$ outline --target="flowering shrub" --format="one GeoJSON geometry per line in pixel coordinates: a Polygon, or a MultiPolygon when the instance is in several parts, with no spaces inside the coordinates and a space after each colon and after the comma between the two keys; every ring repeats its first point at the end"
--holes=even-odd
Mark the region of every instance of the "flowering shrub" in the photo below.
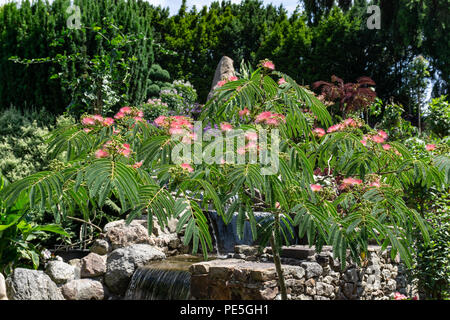
{"type": "Polygon", "coordinates": [[[408,180],[423,181],[441,187],[449,184],[450,165],[448,159],[431,156],[427,162],[413,158],[405,147],[389,138],[384,131],[368,130],[361,119],[350,118],[334,126],[326,107],[308,90],[283,73],[276,71],[273,63],[265,59],[256,70],[246,78],[230,80],[216,88],[214,96],[205,106],[198,119],[204,127],[209,126],[226,139],[212,139],[212,134],[197,129],[191,117],[179,115],[157,117],[152,125],[142,119],[142,110],[125,106],[111,120],[95,115],[84,115],[78,124],[57,130],[53,133],[50,149],[55,156],[65,150],[67,160],[62,166],[30,176],[8,187],[4,195],[7,204],[11,206],[22,193],[29,193],[28,204],[32,209],[49,211],[62,216],[79,212],[87,216],[104,205],[106,199],[118,198],[121,212],[130,220],[143,212],[148,213],[148,225],[151,233],[154,215],[163,227],[171,216],[179,217],[178,231],[185,227],[185,244],[191,243],[195,254],[200,245],[204,255],[213,248],[205,213],[212,206],[227,223],[237,213],[237,234],[243,237],[244,221],[249,221],[253,237],[263,246],[270,245],[273,251],[282,297],[287,298],[279,253],[284,240],[298,227],[300,237],[306,236],[319,252],[324,244],[332,245],[334,255],[345,266],[347,249],[356,263],[368,255],[368,241],[375,241],[384,247],[392,245],[392,256],[398,252],[407,265],[411,265],[411,230],[418,228],[426,241],[429,237],[426,224],[416,210],[408,207],[403,198],[408,180]],[[256,222],[254,210],[271,213],[265,220],[256,222]],[[179,150],[189,153],[194,148],[194,157],[174,157],[179,150]],[[234,140],[240,130],[243,144],[234,140]],[[281,86],[275,81],[281,78],[285,81],[281,86]],[[206,161],[203,157],[208,154],[213,161],[206,161]]]}
{"type": "Polygon", "coordinates": [[[166,116],[169,114],[169,108],[167,103],[162,102],[162,100],[158,98],[159,99],[155,98],[153,99],[149,99],[146,103],[141,106],[141,108],[144,114],[144,118],[149,121],[151,122],[153,121],[161,115],[166,116]]]}

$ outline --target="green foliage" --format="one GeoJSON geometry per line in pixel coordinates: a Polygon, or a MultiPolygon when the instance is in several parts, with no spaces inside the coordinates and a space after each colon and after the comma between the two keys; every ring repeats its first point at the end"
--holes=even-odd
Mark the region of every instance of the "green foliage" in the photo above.
{"type": "MultiPolygon", "coordinates": [[[[21,267],[32,267],[35,269],[39,268],[42,248],[41,243],[48,237],[48,233],[55,233],[65,236],[69,236],[60,226],[55,224],[39,225],[32,221],[33,217],[26,204],[26,197],[20,197],[11,208],[6,206],[5,202],[0,201],[0,273],[10,274],[14,268],[21,267]]],[[[5,187],[5,181],[0,174],[0,194],[5,187]]]]}
{"type": "Polygon", "coordinates": [[[450,104],[447,100],[447,96],[441,96],[432,100],[429,106],[428,113],[425,119],[425,123],[428,129],[430,130],[436,135],[441,138],[450,135],[450,104]]]}
{"type": "Polygon", "coordinates": [[[147,98],[148,82],[150,67],[154,63],[151,26],[147,23],[152,20],[153,12],[149,3],[141,1],[109,0],[94,1],[86,0],[78,0],[73,3],[81,8],[82,29],[67,29],[67,20],[69,16],[65,10],[71,5],[69,0],[55,0],[50,3],[42,1],[26,2],[19,7],[16,3],[10,3],[3,6],[0,12],[0,41],[1,45],[0,56],[0,99],[7,105],[14,105],[24,108],[41,106],[56,114],[62,113],[70,105],[88,101],[92,102],[96,98],[111,104],[116,100],[126,98],[131,104],[138,105],[147,98]],[[16,64],[11,61],[10,57],[18,57],[23,60],[34,59],[34,64],[16,64]],[[106,96],[109,88],[114,89],[108,96],[97,98],[97,94],[101,89],[106,96]],[[42,63],[51,57],[55,63],[42,63]],[[120,24],[121,28],[111,28],[111,21],[115,26],[120,24]],[[97,34],[100,32],[107,35],[105,39],[97,34]],[[124,68],[123,62],[128,64],[128,68],[124,68]],[[115,82],[122,79],[122,84],[115,82]],[[108,71],[108,66],[114,67],[108,71]],[[127,69],[126,76],[122,74],[127,69]]]}
{"type": "Polygon", "coordinates": [[[50,126],[55,120],[44,110],[37,112],[22,112],[14,108],[3,111],[0,117],[0,171],[11,183],[39,171],[45,169],[49,163],[49,159],[47,153],[47,146],[45,142],[48,137],[50,126]]]}
{"type": "Polygon", "coordinates": [[[434,192],[425,217],[432,227],[429,243],[424,243],[420,236],[415,245],[416,254],[414,268],[412,274],[413,278],[418,279],[418,283],[419,291],[428,299],[440,299],[450,299],[450,205],[449,189],[445,193],[434,192]]]}
{"type": "Polygon", "coordinates": [[[161,101],[161,99],[149,99],[146,103],[141,106],[141,108],[144,113],[144,118],[147,120],[152,122],[154,120],[161,115],[166,116],[169,114],[169,110],[168,105],[167,103],[161,101]]]}

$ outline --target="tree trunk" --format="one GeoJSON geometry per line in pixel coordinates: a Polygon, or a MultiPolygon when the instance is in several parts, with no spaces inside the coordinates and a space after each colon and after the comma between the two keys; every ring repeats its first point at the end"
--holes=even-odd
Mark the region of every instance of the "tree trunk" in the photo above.
{"type": "Polygon", "coordinates": [[[276,270],[278,277],[278,281],[281,293],[281,299],[283,300],[287,300],[287,292],[286,288],[285,281],[281,264],[280,254],[279,249],[281,247],[276,244],[277,238],[279,239],[280,238],[275,235],[279,234],[279,226],[280,228],[279,221],[279,214],[276,214],[275,217],[274,230],[270,239],[271,246],[273,254],[273,258],[276,269],[276,270]]]}

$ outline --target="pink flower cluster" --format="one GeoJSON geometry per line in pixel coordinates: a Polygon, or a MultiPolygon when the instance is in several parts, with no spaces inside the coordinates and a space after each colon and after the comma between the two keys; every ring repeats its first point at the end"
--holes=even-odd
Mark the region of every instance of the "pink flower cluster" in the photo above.
{"type": "Polygon", "coordinates": [[[427,144],[426,146],[426,150],[428,151],[432,151],[436,149],[436,145],[434,144],[427,144]]]}
{"type": "Polygon", "coordinates": [[[271,70],[275,70],[275,66],[273,62],[269,60],[264,60],[266,61],[263,61],[261,65],[265,68],[271,70]]]}
{"type": "Polygon", "coordinates": [[[246,106],[244,109],[239,111],[239,116],[241,117],[248,116],[250,115],[250,111],[246,106]]]}
{"type": "Polygon", "coordinates": [[[322,188],[322,186],[317,184],[311,184],[310,187],[313,192],[317,192],[321,190],[322,188]]]}
{"type": "Polygon", "coordinates": [[[93,129],[90,127],[99,126],[97,125],[106,126],[110,126],[114,124],[114,119],[107,117],[109,118],[104,118],[100,115],[91,115],[82,118],[81,122],[86,128],[82,129],[87,133],[89,132],[93,129]]]}
{"type": "Polygon", "coordinates": [[[140,110],[136,108],[125,106],[126,107],[122,107],[119,111],[114,117],[116,119],[122,119],[127,117],[132,118],[136,121],[144,121],[144,113],[140,110]]]}
{"type": "Polygon", "coordinates": [[[284,78],[280,78],[278,81],[278,85],[280,85],[280,86],[287,83],[285,79],[284,78]]]}
{"type": "Polygon", "coordinates": [[[326,135],[326,133],[324,129],[320,128],[315,128],[313,131],[313,133],[319,137],[324,137],[322,136],[326,135]]]}
{"type": "Polygon", "coordinates": [[[235,76],[232,76],[227,79],[222,80],[218,82],[216,87],[221,87],[227,83],[230,82],[236,81],[239,79],[235,76]]]}
{"type": "Polygon", "coordinates": [[[332,126],[328,128],[327,133],[333,133],[331,132],[341,131],[349,127],[354,127],[352,128],[361,127],[362,125],[362,124],[351,118],[349,118],[340,123],[332,126]]]}
{"type": "Polygon", "coordinates": [[[244,147],[241,147],[237,149],[237,153],[240,155],[244,155],[247,152],[251,151],[255,151],[259,150],[259,146],[257,144],[254,140],[250,140],[244,147]]]}
{"type": "Polygon", "coordinates": [[[121,155],[128,158],[132,152],[129,144],[118,144],[110,140],[103,145],[103,147],[95,152],[95,157],[98,158],[105,158],[113,154],[116,154],[121,155]]]}
{"type": "Polygon", "coordinates": [[[190,173],[194,171],[193,167],[188,163],[183,163],[180,165],[182,169],[188,171],[190,173]]]}
{"type": "Polygon", "coordinates": [[[257,116],[255,120],[255,123],[264,123],[268,125],[278,126],[281,122],[286,122],[285,116],[281,114],[273,113],[269,111],[264,111],[257,116]]]}
{"type": "Polygon", "coordinates": [[[193,126],[191,118],[184,116],[169,116],[171,117],[164,116],[160,116],[154,120],[154,124],[167,130],[170,135],[183,135],[182,142],[188,144],[192,143],[192,140],[196,139],[196,133],[192,132],[193,126]]]}
{"type": "Polygon", "coordinates": [[[220,129],[225,132],[229,131],[233,129],[232,125],[227,122],[224,122],[220,124],[220,129]]]}

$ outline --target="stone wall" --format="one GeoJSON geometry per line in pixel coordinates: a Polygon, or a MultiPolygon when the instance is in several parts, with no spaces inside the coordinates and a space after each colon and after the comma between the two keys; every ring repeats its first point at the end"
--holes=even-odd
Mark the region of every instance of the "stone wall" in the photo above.
{"type": "Polygon", "coordinates": [[[90,253],[81,259],[73,259],[65,262],[61,257],[56,257],[46,262],[44,270],[34,270],[18,268],[4,281],[0,273],[0,299],[23,300],[93,300],[122,299],[135,270],[155,260],[161,260],[169,256],[187,252],[190,249],[182,244],[181,235],[176,233],[176,219],[171,220],[166,228],[161,228],[155,219],[153,226],[153,233],[148,235],[146,218],[133,220],[128,226],[123,219],[106,224],[100,238],[95,241],[90,249],[90,253]]]}
{"type": "MultiPolygon", "coordinates": [[[[348,259],[346,268],[342,270],[338,260],[333,259],[331,248],[327,247],[320,254],[316,254],[313,249],[302,245],[284,248],[282,255],[283,268],[289,299],[296,300],[385,300],[393,298],[396,291],[411,297],[415,294],[413,286],[407,282],[403,267],[398,258],[391,262],[389,251],[381,252],[379,247],[370,247],[368,258],[362,267],[358,267],[348,259]]],[[[254,299],[271,300],[280,298],[275,267],[271,260],[270,250],[266,249],[260,254],[256,247],[244,246],[236,246],[234,258],[222,260],[216,260],[194,264],[191,268],[191,294],[194,299],[254,299]]]]}

